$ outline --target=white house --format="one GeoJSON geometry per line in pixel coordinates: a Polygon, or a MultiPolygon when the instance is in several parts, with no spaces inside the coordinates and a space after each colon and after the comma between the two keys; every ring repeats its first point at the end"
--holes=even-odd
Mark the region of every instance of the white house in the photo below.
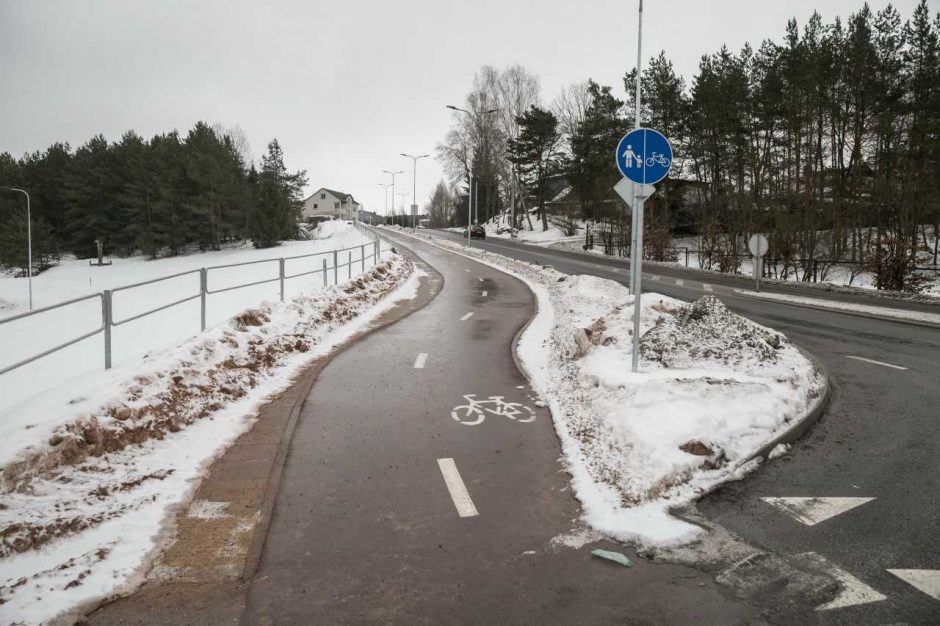
{"type": "Polygon", "coordinates": [[[353,220],[357,218],[357,213],[362,206],[350,194],[325,188],[321,188],[303,201],[302,217],[305,222],[312,218],[332,218],[353,220]]]}

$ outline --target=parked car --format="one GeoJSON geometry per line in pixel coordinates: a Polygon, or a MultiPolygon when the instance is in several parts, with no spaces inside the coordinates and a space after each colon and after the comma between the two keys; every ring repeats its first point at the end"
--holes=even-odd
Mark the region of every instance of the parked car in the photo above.
{"type": "Polygon", "coordinates": [[[471,225],[470,228],[470,239],[476,238],[485,240],[486,234],[484,227],[477,225],[471,225]]]}

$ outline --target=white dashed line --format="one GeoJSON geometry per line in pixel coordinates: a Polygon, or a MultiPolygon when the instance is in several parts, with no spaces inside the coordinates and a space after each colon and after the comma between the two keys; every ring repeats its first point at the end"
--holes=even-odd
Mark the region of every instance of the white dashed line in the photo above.
{"type": "Polygon", "coordinates": [[[484,280],[484,278],[480,277],[478,277],[478,281],[483,282],[484,280]]]}
{"type": "Polygon", "coordinates": [[[482,297],[487,297],[488,293],[485,289],[484,291],[481,292],[482,297]]]}
{"type": "Polygon", "coordinates": [[[709,284],[703,283],[703,289],[708,292],[713,292],[713,287],[709,284]]]}
{"type": "Polygon", "coordinates": [[[460,517],[467,517],[478,516],[478,512],[469,494],[452,458],[444,458],[437,460],[448,490],[454,504],[460,517]]]}
{"type": "Polygon", "coordinates": [[[473,312],[469,312],[462,317],[461,316],[460,321],[465,321],[469,319],[469,318],[473,316],[473,312]]]}
{"type": "Polygon", "coordinates": [[[846,355],[846,357],[852,359],[865,362],[882,366],[899,370],[907,370],[908,368],[887,363],[869,359],[861,357],[846,355]]]}
{"type": "Polygon", "coordinates": [[[684,284],[684,280],[682,279],[676,279],[675,283],[677,287],[678,286],[683,286],[684,284]]]}
{"type": "Polygon", "coordinates": [[[659,281],[660,280],[660,276],[658,275],[653,275],[651,280],[655,281],[659,281]]]}
{"type": "Polygon", "coordinates": [[[424,368],[428,355],[427,353],[419,353],[414,364],[414,369],[420,369],[424,368]]]}

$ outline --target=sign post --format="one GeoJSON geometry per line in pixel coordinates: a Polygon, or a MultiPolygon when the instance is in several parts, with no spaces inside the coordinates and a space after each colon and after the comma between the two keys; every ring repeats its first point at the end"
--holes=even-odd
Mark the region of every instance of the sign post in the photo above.
{"type": "Polygon", "coordinates": [[[658,131],[642,128],[638,128],[621,138],[615,156],[618,168],[625,178],[613,188],[632,208],[632,219],[630,261],[631,276],[630,285],[631,291],[634,296],[634,321],[632,367],[633,372],[638,371],[643,245],[643,212],[645,200],[655,192],[654,184],[662,180],[667,176],[672,165],[673,153],[669,141],[658,131]],[[628,186],[632,188],[627,199],[628,186]]]}
{"type": "Polygon", "coordinates": [[[768,250],[768,241],[765,235],[761,234],[754,234],[749,239],[748,246],[750,251],[753,256],[754,267],[753,269],[756,281],[756,292],[760,291],[760,279],[762,274],[763,262],[763,258],[766,254],[768,250]]]}

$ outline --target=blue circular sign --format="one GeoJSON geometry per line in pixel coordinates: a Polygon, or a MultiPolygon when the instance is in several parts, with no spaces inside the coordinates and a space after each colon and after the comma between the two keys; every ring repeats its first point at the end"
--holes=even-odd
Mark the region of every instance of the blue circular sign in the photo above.
{"type": "Polygon", "coordinates": [[[623,137],[618,144],[616,155],[616,162],[619,170],[624,176],[635,183],[647,185],[659,182],[667,176],[672,164],[673,153],[669,141],[660,133],[654,130],[641,128],[633,131],[623,137]]]}

